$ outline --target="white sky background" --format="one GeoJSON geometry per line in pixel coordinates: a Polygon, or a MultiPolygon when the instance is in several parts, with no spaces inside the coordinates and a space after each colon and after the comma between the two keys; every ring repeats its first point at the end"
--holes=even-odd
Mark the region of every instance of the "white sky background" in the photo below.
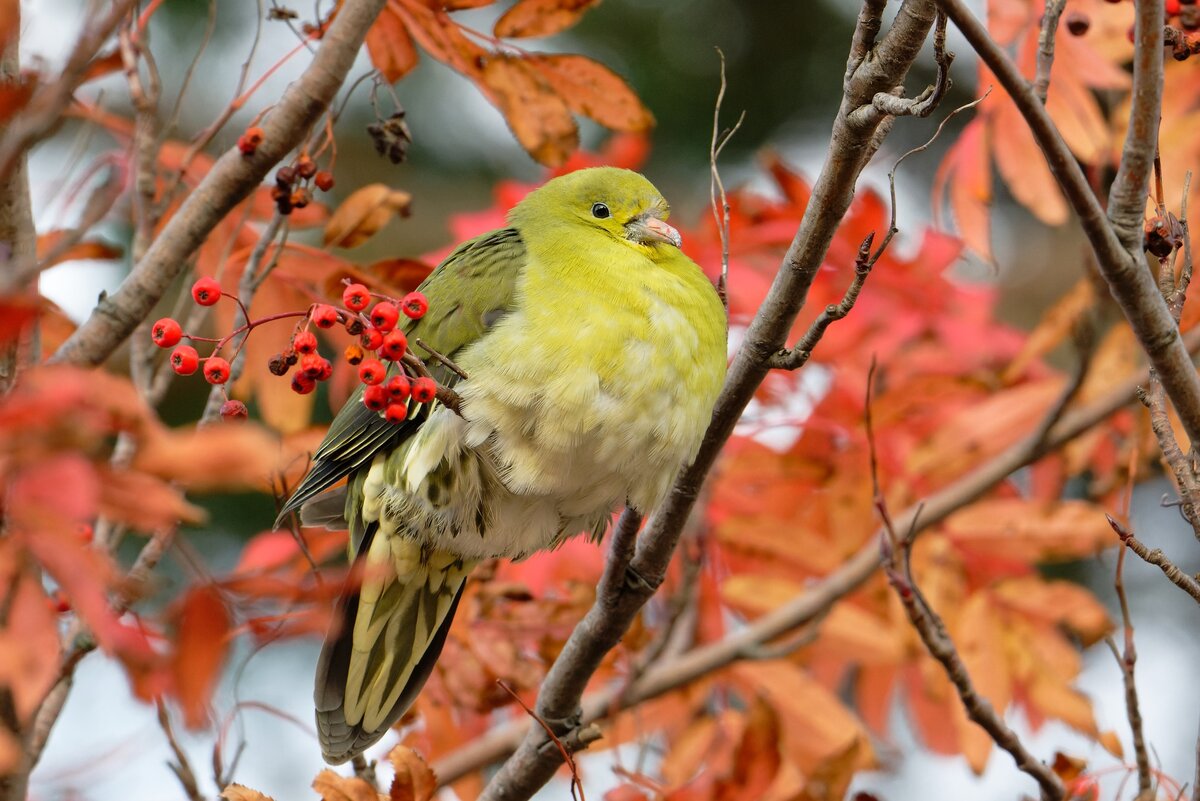
{"type": "MultiPolygon", "coordinates": [[[[133,700],[120,669],[96,654],[83,662],[74,691],[33,780],[33,795],[39,799],[85,798],[94,801],[155,801],[182,796],[165,763],[170,753],[155,721],[153,709],[133,700]]],[[[1129,559],[1127,573],[1137,630],[1139,683],[1147,733],[1163,771],[1184,782],[1192,776],[1200,692],[1194,673],[1200,658],[1195,604],[1165,582],[1156,570],[1129,559]]],[[[405,82],[404,101],[422,110],[418,124],[438,133],[420,138],[421,145],[530,177],[529,162],[517,153],[501,117],[464,81],[454,79],[425,59],[417,80],[405,82]]],[[[916,747],[897,710],[896,742],[881,748],[891,771],[863,776],[854,784],[892,801],[965,798],[1000,801],[1033,792],[1032,784],[1018,774],[1006,754],[994,753],[984,778],[976,779],[959,758],[935,758],[916,747]]],[[[244,716],[246,751],[235,779],[284,801],[314,797],[308,785],[321,764],[314,734],[252,710],[244,716]]],[[[311,673],[316,655],[316,643],[291,643],[268,650],[251,660],[239,689],[240,698],[264,701],[306,722],[311,721],[311,673]]],[[[70,224],[79,207],[63,208],[62,199],[87,163],[112,143],[99,133],[89,139],[61,136],[37,149],[31,161],[34,206],[40,230],[70,224]]],[[[185,132],[197,131],[229,97],[253,31],[255,3],[222,3],[221,29],[231,29],[213,50],[186,106],[185,132]]],[[[77,0],[23,0],[22,56],[25,63],[58,64],[77,33],[83,4],[77,0]]],[[[125,267],[108,263],[78,263],[54,269],[43,277],[43,290],[78,320],[87,314],[101,290],[115,288],[125,267]]],[[[1119,673],[1105,647],[1090,649],[1080,686],[1095,699],[1100,728],[1126,730],[1119,673]]],[[[1157,507],[1162,487],[1146,487],[1137,493],[1135,526],[1149,540],[1177,553],[1195,552],[1195,543],[1174,512],[1157,507]]],[[[1095,761],[1096,767],[1114,764],[1099,748],[1059,726],[1049,725],[1026,742],[1037,753],[1049,757],[1058,748],[1095,761]]],[[[924,154],[909,160],[899,174],[901,228],[914,231],[928,220],[927,207],[910,175],[930,169],[924,154]]],[[[307,63],[302,55],[278,71],[217,142],[229,146],[256,110],[279,94],[307,63]]],[[[824,136],[774,143],[787,159],[815,176],[826,145],[824,136]]],[[[255,75],[296,42],[282,24],[265,25],[255,75]]],[[[209,769],[212,733],[182,736],[208,794],[216,795],[209,769]]],[[[608,769],[609,755],[586,756],[589,796],[597,797],[616,780],[608,769]]],[[[887,196],[887,171],[898,155],[885,152],[868,173],[866,182],[887,196]]],[[[1104,595],[1112,565],[1111,553],[1091,568],[1096,589],[1104,595]]],[[[113,76],[93,86],[123,98],[122,78],[113,76]]],[[[179,64],[165,60],[161,65],[166,86],[177,85],[179,64]]],[[[201,546],[226,553],[237,545],[212,534],[201,546]]],[[[569,798],[564,783],[543,791],[539,799],[569,798]]],[[[732,185],[751,168],[730,165],[725,178],[732,185]]],[[[227,680],[217,707],[227,711],[234,696],[227,680]]],[[[798,398],[786,417],[800,419],[808,407],[798,398]]],[[[110,225],[106,235],[123,242],[128,233],[110,225]]],[[[191,53],[198,43],[183,40],[169,45],[191,53]]],[[[808,389],[820,393],[820,376],[814,373],[808,389]]],[[[774,433],[781,445],[789,435],[786,426],[774,433]]],[[[951,47],[963,55],[968,48],[952,39],[951,47]]],[[[1110,798],[1119,777],[1113,777],[1105,794],[1110,798]]],[[[385,753],[387,741],[372,753],[385,753]]],[[[1200,565],[1180,565],[1194,572],[1200,565]]]]}

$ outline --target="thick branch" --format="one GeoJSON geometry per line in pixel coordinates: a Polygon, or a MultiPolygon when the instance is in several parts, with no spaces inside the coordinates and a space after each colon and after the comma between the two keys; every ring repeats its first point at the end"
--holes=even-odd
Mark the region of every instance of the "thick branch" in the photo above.
{"type": "MultiPolygon", "coordinates": [[[[1148,61],[1161,58],[1161,9],[1158,35],[1146,32],[1144,19],[1140,23],[1139,53],[1135,62],[1135,96],[1130,131],[1131,141],[1127,142],[1121,183],[1114,187],[1115,223],[1122,226],[1120,237],[1091,189],[1079,165],[1033,91],[1010,58],[993,42],[982,24],[967,9],[963,0],[936,0],[1014,100],[1042,150],[1050,168],[1080,221],[1104,278],[1172,400],[1191,441],[1200,443],[1200,379],[1180,341],[1178,329],[1144,260],[1140,242],[1124,238],[1127,224],[1125,204],[1137,202],[1139,220],[1144,204],[1146,182],[1153,156],[1157,117],[1152,124],[1141,118],[1157,105],[1147,98],[1158,75],[1148,61]],[[1158,37],[1159,48],[1151,50],[1148,42],[1158,37]],[[1143,164],[1146,151],[1150,153],[1150,162],[1143,164]]],[[[1151,13],[1143,9],[1139,14],[1142,18],[1151,13]]]]}
{"type": "Polygon", "coordinates": [[[256,189],[272,167],[303,141],[309,130],[329,106],[351,68],[369,28],[384,5],[386,0],[348,0],[338,11],[309,67],[286,91],[262,125],[266,136],[254,155],[248,157],[235,148],[225,153],[181,206],[119,288],[101,301],[88,320],[64,343],[50,361],[94,366],[102,362],[145,318],[211,231],[234,207],[256,189]]]}
{"type": "MultiPolygon", "coordinates": [[[[582,701],[582,721],[584,725],[678,688],[750,655],[757,648],[812,622],[842,598],[859,588],[877,569],[881,560],[877,542],[879,531],[866,547],[801,595],[712,644],[696,648],[664,662],[653,664],[631,686],[614,685],[588,694],[582,701]]],[[[1045,434],[1041,425],[1028,437],[923,501],[919,517],[915,506],[901,512],[894,522],[900,530],[925,530],[984,495],[1016,471],[1084,433],[1133,401],[1138,387],[1149,379],[1146,371],[1113,388],[1108,394],[1078,409],[1061,414],[1045,434]]],[[[504,758],[514,751],[530,729],[528,720],[522,718],[493,730],[433,764],[440,782],[447,784],[504,758]]],[[[1200,350],[1200,331],[1185,338],[1192,351],[1200,350]]]]}

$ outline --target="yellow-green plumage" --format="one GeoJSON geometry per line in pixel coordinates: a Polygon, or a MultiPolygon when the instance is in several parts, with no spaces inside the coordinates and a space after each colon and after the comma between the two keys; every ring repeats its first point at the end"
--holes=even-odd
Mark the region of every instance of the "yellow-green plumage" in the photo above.
{"type": "Polygon", "coordinates": [[[647,512],[661,500],[680,465],[694,458],[725,371],[725,319],[717,294],[696,265],[679,251],[677,233],[664,223],[668,206],[648,180],[624,169],[598,168],[564,175],[532,193],[510,213],[510,227],[464,243],[422,285],[431,307],[426,317],[409,325],[409,333],[452,357],[470,378],[441,371],[438,379],[453,385],[462,398],[462,416],[442,406],[414,410],[407,422],[394,427],[353,399],[339,415],[314,459],[314,467],[288,504],[287,511],[308,504],[304,517],[342,523],[329,507],[338,504],[364,572],[360,590],[348,592],[340,605],[345,624],[330,633],[318,669],[315,703],[325,759],[339,763],[364,750],[405,712],[433,668],[468,571],[477,560],[493,557],[522,558],[580,533],[603,534],[613,508],[626,501],[647,512]],[[320,494],[345,476],[346,488],[320,494]]]}

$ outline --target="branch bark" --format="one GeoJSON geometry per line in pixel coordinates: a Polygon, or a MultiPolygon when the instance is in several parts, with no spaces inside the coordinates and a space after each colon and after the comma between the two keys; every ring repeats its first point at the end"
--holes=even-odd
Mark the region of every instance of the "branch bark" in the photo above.
{"type": "Polygon", "coordinates": [[[349,0],[339,9],[310,65],[296,82],[290,85],[262,125],[265,139],[251,157],[234,148],[224,154],[190,195],[116,291],[102,300],[87,321],[52,355],[50,362],[92,366],[102,363],[135,328],[147,316],[207,236],[231,210],[257,188],[267,173],[301,142],[329,106],[348,75],[367,32],[385,4],[385,0],[349,0]]]}
{"type": "MultiPolygon", "coordinates": [[[[871,106],[877,92],[897,92],[929,33],[935,17],[934,0],[904,0],[888,33],[876,43],[878,15],[883,3],[868,1],[859,23],[869,28],[856,31],[848,66],[845,93],[834,124],[829,151],[804,216],[767,297],[748,328],[715,408],[713,419],[695,461],[681,471],[669,495],[642,534],[622,580],[607,585],[613,592],[600,591],[595,605],[575,631],[544,681],[535,711],[561,734],[580,721],[579,703],[588,682],[604,655],[617,643],[640,610],[661,583],[682,530],[706,476],[753,393],[768,372],[773,354],[783,349],[787,335],[806,297],[838,226],[851,201],[858,176],[877,149],[893,120],[871,106]]],[[[551,778],[562,759],[542,729],[530,731],[512,758],[502,767],[480,796],[487,801],[527,799],[551,778]]]]}
{"type": "MultiPolygon", "coordinates": [[[[858,589],[880,566],[880,552],[877,544],[881,529],[869,544],[809,590],[725,637],[721,641],[689,650],[679,656],[651,666],[630,686],[610,686],[590,693],[581,701],[583,726],[683,686],[746,657],[757,647],[809,624],[845,596],[858,589]]],[[[1144,370],[1085,406],[1060,414],[1057,421],[1046,430],[1039,424],[1028,437],[923,501],[918,515],[916,505],[905,510],[894,521],[898,530],[924,531],[985,494],[1018,470],[1094,427],[1135,400],[1138,388],[1150,379],[1144,370]]],[[[528,719],[521,718],[498,728],[437,761],[433,766],[440,783],[447,784],[505,758],[515,750],[531,728],[528,719]]],[[[1200,352],[1200,330],[1184,337],[1191,353],[1200,352]]]]}
{"type": "Polygon", "coordinates": [[[1130,323],[1139,342],[1159,376],[1192,442],[1200,442],[1200,382],[1167,306],[1146,263],[1141,247],[1140,224],[1156,143],[1162,83],[1162,10],[1153,3],[1139,3],[1136,37],[1138,44],[1134,65],[1134,85],[1130,124],[1119,175],[1113,186],[1108,216],[1090,187],[1080,167],[1027,80],[961,0],[936,0],[1010,95],[1031,130],[1067,200],[1079,218],[1109,289],[1130,323]]]}

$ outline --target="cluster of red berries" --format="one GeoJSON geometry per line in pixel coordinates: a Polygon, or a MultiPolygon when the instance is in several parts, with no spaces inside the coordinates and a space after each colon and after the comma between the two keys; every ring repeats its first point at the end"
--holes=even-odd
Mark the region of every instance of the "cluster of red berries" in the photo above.
{"type": "Polygon", "coordinates": [[[295,164],[282,166],[276,172],[275,178],[276,184],[270,192],[280,214],[285,215],[290,214],[292,210],[305,208],[313,199],[308,183],[311,179],[312,184],[325,193],[334,187],[334,178],[330,172],[319,170],[314,162],[306,157],[301,157],[295,164]]]}
{"type": "MultiPolygon", "coordinates": [[[[1184,60],[1193,55],[1200,54],[1200,40],[1187,36],[1185,32],[1194,32],[1200,29],[1200,5],[1197,0],[1163,0],[1167,26],[1164,32],[1166,45],[1172,48],[1172,55],[1177,60],[1184,60]]],[[[1080,36],[1086,34],[1090,27],[1090,19],[1086,14],[1074,10],[1067,13],[1064,20],[1066,26],[1071,35],[1080,36]]],[[[1132,25],[1126,34],[1131,42],[1135,42],[1135,30],[1132,25]]],[[[1106,0],[1114,4],[1129,0],[1106,0]]]]}
{"type": "MultiPolygon", "coordinates": [[[[287,349],[271,358],[268,367],[273,374],[283,376],[297,368],[292,374],[291,389],[299,394],[308,394],[333,374],[333,364],[319,353],[317,336],[307,328],[310,323],[320,329],[330,329],[340,325],[359,340],[346,347],[344,354],[347,362],[358,367],[359,380],[364,384],[363,403],[370,409],[383,413],[387,420],[398,423],[407,418],[409,397],[420,403],[429,403],[436,397],[437,383],[429,376],[410,376],[401,365],[397,374],[388,378],[388,368],[383,362],[402,362],[408,350],[407,336],[397,326],[402,314],[411,319],[421,318],[428,309],[428,301],[422,293],[413,291],[400,300],[373,293],[364,284],[350,283],[342,293],[343,309],[327,304],[315,304],[304,312],[287,313],[248,322],[224,338],[217,340],[185,334],[178,322],[171,318],[160,319],[152,326],[151,339],[160,347],[173,349],[169,361],[176,374],[191,375],[203,364],[203,375],[210,384],[223,385],[230,379],[230,362],[216,354],[233,337],[272,320],[290,317],[303,317],[287,349]],[[202,359],[193,346],[179,344],[184,336],[194,341],[209,341],[217,343],[212,355],[202,359]]],[[[207,277],[196,280],[191,292],[194,301],[203,306],[213,306],[223,295],[218,281],[207,277]]],[[[248,414],[242,401],[227,400],[220,411],[225,419],[244,419],[248,414]]]]}

